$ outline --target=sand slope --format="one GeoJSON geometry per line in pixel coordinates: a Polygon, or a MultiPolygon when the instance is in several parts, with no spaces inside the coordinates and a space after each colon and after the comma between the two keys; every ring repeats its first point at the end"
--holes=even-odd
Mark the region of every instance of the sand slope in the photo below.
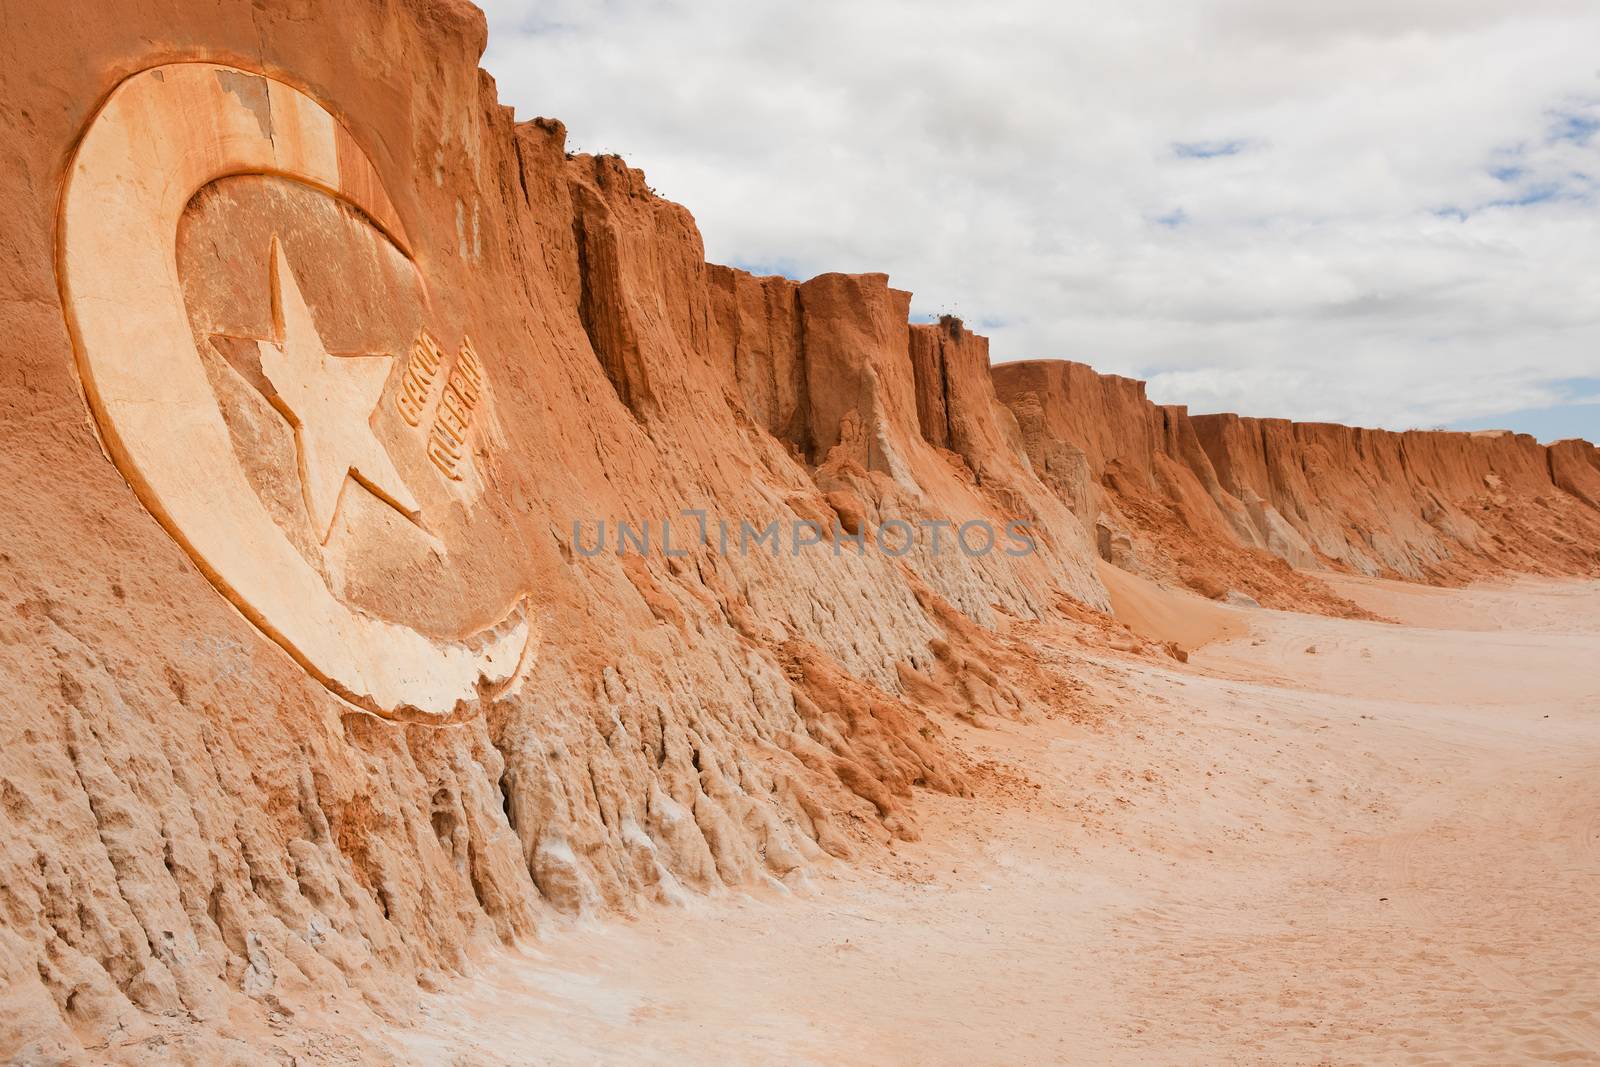
{"type": "Polygon", "coordinates": [[[1600,583],[1436,592],[1369,581],[1350,594],[1394,615],[1448,613],[1453,630],[1248,611],[1252,635],[1200,650],[1186,668],[1095,658],[1094,688],[1116,711],[967,731],[960,739],[980,762],[977,802],[929,797],[930,833],[867,869],[832,868],[795,896],[741,895],[648,914],[628,924],[569,929],[526,957],[498,961],[470,987],[428,1003],[429,1025],[389,1037],[406,1059],[484,1063],[972,1064],[1136,1063],[1592,1063],[1600,1054],[1600,800],[1600,679],[1592,669],[1600,619],[1600,583]],[[1505,616],[1525,625],[1492,629],[1505,616]]]}
{"type": "Polygon", "coordinates": [[[1236,636],[1248,629],[1240,613],[1201,597],[1161,586],[1142,576],[1130,573],[1108,563],[1102,563],[1098,572],[1107,590],[1114,617],[1141,638],[1163,644],[1169,642],[1188,653],[1214,641],[1236,636]]]}

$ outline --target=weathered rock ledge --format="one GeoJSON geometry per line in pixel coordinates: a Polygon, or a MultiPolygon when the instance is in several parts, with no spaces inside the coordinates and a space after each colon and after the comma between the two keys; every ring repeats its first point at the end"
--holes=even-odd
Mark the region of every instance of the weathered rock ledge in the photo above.
{"type": "MultiPolygon", "coordinates": [[[[369,3],[125,0],[114,5],[32,5],[5,20],[0,312],[9,340],[0,375],[0,1061],[23,1063],[280,1062],[267,1036],[349,1005],[404,1019],[422,989],[563,917],[753,884],[800,885],[815,864],[916,835],[916,790],[965,791],[964,759],[943,740],[948,716],[1031,715],[1056,692],[997,631],[1076,618],[1107,606],[1099,557],[1219,597],[1233,590],[1282,607],[1353,611],[1305,571],[1329,566],[1438,582],[1509,571],[1590,575],[1600,569],[1600,453],[1582,441],[1545,448],[1522,436],[1384,432],[1208,415],[1149,404],[1140,384],[1067,363],[988,364],[987,342],[955,321],[908,325],[909,296],[878,275],[778,279],[707,264],[693,218],[616,158],[568,155],[558,121],[515,122],[477,63],[486,38],[482,15],[458,0],[369,3]],[[351,609],[449,636],[483,627],[483,605],[525,595],[542,641],[520,684],[441,727],[372,715],[335,695],[220,588],[131,485],[87,401],[58,259],[61,200],[81,138],[114,89],[137,71],[196,60],[234,68],[241,101],[259,79],[296,88],[342,123],[339,152],[364,152],[408,242],[403,256],[366,232],[375,221],[273,171],[230,176],[198,194],[180,221],[174,255],[202,358],[251,478],[281,528],[351,609]],[[433,550],[348,482],[349,522],[320,544],[299,534],[293,436],[219,337],[264,336],[282,316],[268,298],[268,237],[280,244],[330,351],[383,352],[360,333],[375,321],[400,351],[420,325],[451,351],[468,336],[487,385],[458,470],[393,419],[405,377],[398,360],[371,424],[421,494],[433,550]],[[659,525],[693,510],[732,523],[815,522],[828,538],[810,552],[723,551],[692,537],[677,552],[584,553],[572,527],[659,525]],[[1029,523],[1037,552],[861,551],[840,536],[894,522],[1029,523]]],[[[281,139],[285,117],[261,110],[264,135],[281,139]]]]}

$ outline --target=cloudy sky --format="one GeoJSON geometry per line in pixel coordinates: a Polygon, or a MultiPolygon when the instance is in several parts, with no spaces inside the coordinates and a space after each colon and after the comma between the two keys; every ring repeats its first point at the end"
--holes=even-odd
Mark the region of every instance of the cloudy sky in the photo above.
{"type": "Polygon", "coordinates": [[[996,0],[805,0],[487,0],[492,35],[485,62],[520,117],[561,117],[573,150],[619,153],[698,217],[710,260],[803,278],[831,270],[889,272],[893,284],[913,291],[915,316],[954,312],[991,337],[993,358],[1064,357],[1149,380],[1153,398],[1194,408],[1386,426],[1509,426],[1545,437],[1600,436],[1600,10],[1595,0],[996,0]]]}

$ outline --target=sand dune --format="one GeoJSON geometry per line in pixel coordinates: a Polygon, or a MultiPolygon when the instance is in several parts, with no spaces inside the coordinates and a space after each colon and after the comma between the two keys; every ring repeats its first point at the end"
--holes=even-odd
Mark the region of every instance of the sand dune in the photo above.
{"type": "Polygon", "coordinates": [[[644,913],[632,922],[569,928],[526,956],[496,960],[474,983],[427,1003],[429,1024],[387,1038],[403,1056],[477,1063],[975,1064],[1133,1063],[1574,1063],[1600,1059],[1600,797],[1600,679],[1592,670],[1600,583],[1429,590],[1363,579],[1342,592],[1406,625],[1229,609],[1247,635],[1200,649],[1186,667],[1096,656],[1086,665],[1105,714],[969,729],[959,739],[983,769],[977,802],[930,796],[926,836],[865,869],[833,866],[796,894],[740,894],[644,913]]]}
{"type": "Polygon", "coordinates": [[[1212,642],[1237,636],[1247,629],[1243,616],[1237,611],[1196,595],[1170,589],[1108,563],[1101,563],[1098,572],[1107,589],[1113,615],[1139,637],[1162,644],[1170,642],[1187,653],[1212,642]]]}

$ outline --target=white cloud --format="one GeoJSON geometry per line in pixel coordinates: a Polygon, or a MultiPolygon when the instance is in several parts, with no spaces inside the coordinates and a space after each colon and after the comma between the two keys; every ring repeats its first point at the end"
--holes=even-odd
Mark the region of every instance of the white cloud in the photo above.
{"type": "Polygon", "coordinates": [[[955,311],[992,336],[995,359],[1061,356],[1149,379],[1154,398],[1212,410],[1395,426],[1439,424],[1556,402],[1555,380],[1600,377],[1600,7],[1587,0],[1348,0],[1314,5],[1265,0],[949,3],[728,0],[611,0],[601,3],[492,0],[488,65],[520,117],[562,117],[574,149],[618,152],[697,216],[713,261],[784,266],[802,277],[829,270],[884,270],[915,295],[915,312],[955,311]]]}

